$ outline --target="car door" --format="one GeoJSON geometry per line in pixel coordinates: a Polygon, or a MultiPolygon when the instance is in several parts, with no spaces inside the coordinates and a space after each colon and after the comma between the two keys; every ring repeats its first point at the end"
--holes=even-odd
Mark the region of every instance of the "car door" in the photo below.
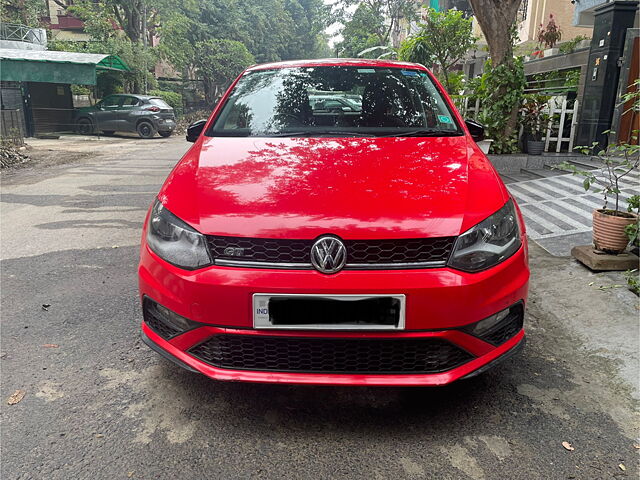
{"type": "Polygon", "coordinates": [[[136,121],[139,117],[138,108],[141,104],[140,99],[132,96],[123,96],[121,105],[118,111],[118,131],[136,132],[136,121]]]}
{"type": "Polygon", "coordinates": [[[96,130],[101,131],[118,131],[118,112],[122,98],[120,95],[109,95],[97,104],[97,111],[94,113],[95,125],[96,130]]]}

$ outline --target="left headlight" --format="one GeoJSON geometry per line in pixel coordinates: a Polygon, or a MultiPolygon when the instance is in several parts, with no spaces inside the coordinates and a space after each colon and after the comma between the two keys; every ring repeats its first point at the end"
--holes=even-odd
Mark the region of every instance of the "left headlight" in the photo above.
{"type": "Polygon", "coordinates": [[[147,243],[152,251],[166,261],[184,269],[196,269],[212,264],[206,245],[205,237],[177,217],[164,207],[160,201],[156,200],[149,218],[147,233],[147,243]]]}
{"type": "Polygon", "coordinates": [[[513,201],[509,200],[500,210],[459,236],[457,240],[448,263],[449,267],[468,272],[478,272],[492,267],[505,260],[512,255],[520,248],[521,242],[519,225],[513,201]]]}

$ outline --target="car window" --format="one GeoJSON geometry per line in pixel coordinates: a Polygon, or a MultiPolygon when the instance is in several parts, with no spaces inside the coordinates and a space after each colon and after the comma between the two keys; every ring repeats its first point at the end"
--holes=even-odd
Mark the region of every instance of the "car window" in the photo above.
{"type": "Polygon", "coordinates": [[[138,99],[134,97],[125,97],[122,104],[123,107],[131,107],[139,105],[140,103],[139,99],[138,99]]]}
{"type": "Polygon", "coordinates": [[[211,136],[261,136],[294,134],[311,136],[332,133],[382,135],[408,134],[427,131],[444,135],[463,134],[447,104],[427,72],[417,69],[365,67],[324,66],[259,70],[245,74],[236,85],[207,134],[211,136]]]}
{"type": "Polygon", "coordinates": [[[101,105],[103,107],[118,107],[120,103],[122,97],[111,95],[102,100],[101,105]]]}
{"type": "Polygon", "coordinates": [[[163,109],[167,109],[171,108],[165,101],[159,98],[150,98],[149,101],[151,104],[159,107],[163,109]]]}

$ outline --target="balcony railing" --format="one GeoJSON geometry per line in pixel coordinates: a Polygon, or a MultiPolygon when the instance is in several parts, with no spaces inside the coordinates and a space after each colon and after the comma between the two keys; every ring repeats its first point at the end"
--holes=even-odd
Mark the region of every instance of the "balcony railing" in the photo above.
{"type": "Polygon", "coordinates": [[[24,25],[7,23],[0,23],[0,40],[18,41],[42,45],[46,45],[46,35],[45,30],[31,28],[24,25]]]}

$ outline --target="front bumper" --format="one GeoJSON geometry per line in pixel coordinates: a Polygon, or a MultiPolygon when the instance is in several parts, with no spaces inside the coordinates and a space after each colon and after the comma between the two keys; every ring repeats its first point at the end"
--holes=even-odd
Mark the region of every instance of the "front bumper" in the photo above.
{"type": "Polygon", "coordinates": [[[261,270],[214,266],[191,272],[179,269],[161,260],[143,244],[139,272],[141,298],[148,297],[176,313],[197,323],[195,328],[166,340],[143,321],[142,332],[154,346],[182,366],[219,380],[303,384],[392,386],[427,385],[443,385],[464,377],[469,377],[514,351],[525,337],[522,329],[504,343],[496,346],[461,330],[463,326],[482,320],[519,302],[526,302],[529,274],[526,256],[526,245],[508,260],[485,272],[470,274],[445,268],[424,270],[384,271],[344,271],[330,277],[314,271],[261,270]],[[215,366],[196,357],[191,349],[213,337],[219,335],[257,338],[285,338],[351,340],[395,340],[408,339],[449,343],[470,355],[464,362],[446,370],[432,373],[336,373],[239,369],[215,366]],[[377,332],[253,330],[251,300],[253,293],[376,294],[402,293],[406,295],[406,326],[404,331],[377,332]]]}

